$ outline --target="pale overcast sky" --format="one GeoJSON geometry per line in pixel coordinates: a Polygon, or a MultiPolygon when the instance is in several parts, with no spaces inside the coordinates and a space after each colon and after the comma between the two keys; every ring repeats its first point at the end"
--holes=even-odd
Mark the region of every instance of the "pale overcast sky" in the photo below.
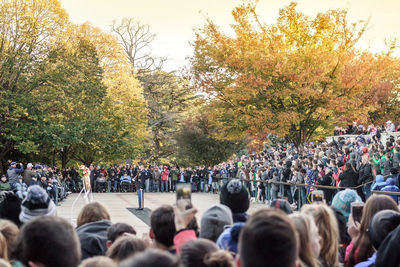
{"type": "MultiPolygon", "coordinates": [[[[169,70],[178,69],[186,64],[185,58],[193,53],[189,43],[194,37],[193,29],[204,25],[206,15],[216,22],[223,29],[228,29],[233,20],[231,12],[234,7],[239,5],[243,1],[235,0],[103,0],[61,0],[64,7],[69,14],[72,22],[81,23],[88,21],[94,25],[108,32],[111,21],[121,19],[125,17],[132,17],[146,24],[150,25],[153,33],[158,34],[153,46],[154,53],[160,56],[168,56],[169,60],[166,65],[169,70]]],[[[350,21],[371,18],[370,28],[364,37],[362,45],[376,51],[382,48],[383,38],[400,37],[400,0],[298,0],[298,7],[301,11],[311,16],[332,8],[348,8],[350,21]]],[[[263,21],[274,23],[278,15],[279,8],[285,7],[292,1],[282,0],[260,0],[257,10],[263,21]]]]}

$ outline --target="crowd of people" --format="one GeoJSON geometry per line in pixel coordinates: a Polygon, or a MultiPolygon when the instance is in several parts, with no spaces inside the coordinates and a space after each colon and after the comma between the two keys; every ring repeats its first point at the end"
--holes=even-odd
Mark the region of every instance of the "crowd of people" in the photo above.
{"type": "Polygon", "coordinates": [[[44,188],[38,185],[29,186],[26,197],[22,200],[13,192],[0,192],[0,266],[81,267],[101,266],[106,267],[215,267],[243,267],[274,266],[285,267],[306,266],[311,267],[330,266],[399,266],[400,258],[397,252],[400,235],[400,213],[398,205],[391,197],[384,195],[373,195],[366,200],[361,217],[351,211],[353,205],[363,203],[357,192],[351,189],[345,189],[335,194],[331,205],[327,205],[325,201],[316,201],[312,204],[304,205],[300,211],[294,211],[285,199],[275,199],[266,207],[261,207],[249,215],[250,198],[248,190],[239,179],[231,179],[221,187],[220,203],[210,206],[202,215],[198,223],[195,216],[197,209],[193,206],[186,206],[187,202],[177,202],[175,206],[163,205],[153,210],[150,217],[150,228],[149,233],[138,238],[134,225],[118,222],[113,224],[110,214],[104,206],[97,202],[86,204],[79,213],[75,227],[68,221],[58,216],[53,202],[44,188]]]}
{"type": "Polygon", "coordinates": [[[138,238],[134,226],[121,223],[113,224],[107,210],[99,203],[90,203],[83,208],[78,216],[76,228],[56,215],[55,201],[65,198],[69,191],[79,191],[82,186],[80,175],[74,168],[61,170],[54,167],[44,167],[40,165],[11,163],[6,175],[0,178],[0,250],[3,261],[0,266],[98,266],[252,266],[399,266],[400,258],[396,252],[400,233],[400,217],[397,194],[392,192],[399,192],[400,142],[391,135],[384,144],[377,138],[366,138],[361,135],[356,137],[339,137],[337,141],[305,144],[299,149],[290,144],[280,143],[266,147],[261,153],[242,156],[212,167],[183,168],[178,166],[160,165],[94,166],[89,166],[91,187],[96,192],[134,191],[140,188],[147,192],[164,192],[175,191],[177,183],[190,183],[193,191],[219,193],[220,204],[211,206],[203,213],[199,224],[195,218],[196,208],[163,205],[151,213],[151,228],[148,237],[138,238]],[[266,204],[252,214],[247,214],[251,201],[266,204]],[[361,214],[353,214],[355,204],[363,206],[361,214]],[[312,199],[316,192],[322,193],[322,199],[312,199]]]}
{"type": "Polygon", "coordinates": [[[365,126],[361,124],[359,125],[355,122],[347,127],[335,127],[334,131],[334,135],[336,136],[341,135],[378,135],[378,136],[383,132],[389,133],[398,132],[400,131],[400,124],[396,122],[397,123],[393,123],[391,120],[387,121],[385,125],[380,125],[374,126],[376,125],[371,124],[366,127],[365,126]]]}
{"type": "Polygon", "coordinates": [[[70,189],[75,182],[68,176],[64,176],[63,174],[56,166],[52,167],[44,167],[38,164],[34,165],[32,163],[28,163],[25,170],[23,163],[11,162],[6,174],[1,176],[0,185],[0,191],[13,191],[21,199],[25,199],[29,186],[37,185],[43,188],[56,203],[59,201],[64,201],[67,196],[71,193],[70,189]]]}

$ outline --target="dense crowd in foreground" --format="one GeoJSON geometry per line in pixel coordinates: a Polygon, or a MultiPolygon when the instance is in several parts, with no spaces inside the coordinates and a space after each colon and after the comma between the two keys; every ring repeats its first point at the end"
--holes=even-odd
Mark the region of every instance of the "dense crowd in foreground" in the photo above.
{"type": "Polygon", "coordinates": [[[109,213],[100,203],[94,202],[84,206],[77,217],[76,228],[68,221],[57,216],[54,204],[44,189],[37,185],[30,186],[23,201],[12,192],[2,192],[0,206],[0,266],[81,267],[95,266],[150,267],[245,267],[272,266],[281,267],[308,266],[312,267],[325,266],[398,266],[400,262],[398,251],[398,241],[400,237],[400,213],[397,203],[387,195],[372,195],[365,203],[362,216],[358,219],[350,213],[352,203],[361,202],[361,198],[351,189],[342,190],[334,196],[333,204],[329,206],[323,202],[304,205],[300,211],[293,212],[287,200],[277,199],[271,202],[269,207],[261,208],[251,214],[247,213],[250,203],[248,189],[237,179],[233,179],[222,186],[219,203],[210,207],[202,214],[199,224],[196,220],[196,208],[178,201],[176,206],[164,205],[152,211],[150,219],[150,230],[148,234],[141,237],[136,236],[135,226],[122,223],[112,223],[109,213]]]}

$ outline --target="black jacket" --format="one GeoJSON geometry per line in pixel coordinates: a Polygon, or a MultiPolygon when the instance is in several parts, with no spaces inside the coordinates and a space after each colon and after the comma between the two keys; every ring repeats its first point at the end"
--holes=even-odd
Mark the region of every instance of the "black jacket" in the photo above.
{"type": "Polygon", "coordinates": [[[77,231],[81,246],[82,260],[91,257],[101,255],[105,255],[107,248],[106,244],[107,240],[107,231],[109,227],[113,224],[108,220],[102,220],[96,222],[88,223],[81,226],[76,229],[77,231]]]}
{"type": "Polygon", "coordinates": [[[372,181],[373,180],[372,169],[371,165],[368,163],[360,166],[359,173],[358,181],[358,185],[368,182],[372,181]]]}
{"type": "Polygon", "coordinates": [[[400,242],[399,244],[400,236],[400,224],[397,228],[388,234],[382,243],[381,243],[377,252],[377,257],[375,262],[375,266],[379,267],[398,266],[400,265],[400,253],[398,252],[400,249],[400,242]]]}
{"type": "Polygon", "coordinates": [[[341,187],[353,187],[357,185],[358,175],[351,169],[348,170],[344,171],[339,177],[341,187]]]}

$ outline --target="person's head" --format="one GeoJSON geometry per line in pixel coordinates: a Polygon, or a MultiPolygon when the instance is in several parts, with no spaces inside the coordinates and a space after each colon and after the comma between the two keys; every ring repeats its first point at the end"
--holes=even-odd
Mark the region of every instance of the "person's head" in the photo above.
{"type": "Polygon", "coordinates": [[[174,211],[172,206],[168,205],[163,205],[152,212],[150,218],[151,229],[150,230],[150,237],[156,241],[157,247],[168,250],[169,248],[173,246],[173,239],[176,231],[174,217],[174,211]]]}
{"type": "Polygon", "coordinates": [[[23,223],[25,223],[37,217],[44,216],[56,216],[56,208],[54,202],[50,198],[45,190],[41,187],[37,185],[33,185],[28,188],[27,194],[25,198],[21,204],[21,212],[19,216],[19,220],[23,223]]]}
{"type": "Polygon", "coordinates": [[[132,226],[128,224],[124,223],[115,223],[110,226],[107,231],[107,245],[108,249],[110,247],[112,243],[114,243],[116,239],[126,233],[136,235],[136,232],[132,226]]]}
{"type": "Polygon", "coordinates": [[[303,206],[301,212],[310,215],[313,217],[318,229],[318,232],[321,238],[320,243],[321,246],[320,255],[327,263],[329,265],[334,266],[338,266],[338,257],[339,237],[339,233],[337,220],[335,215],[332,209],[327,206],[323,204],[312,204],[303,206]]]}
{"type": "Polygon", "coordinates": [[[288,216],[281,211],[265,208],[259,210],[252,214],[241,231],[239,241],[239,256],[237,259],[237,267],[259,267],[264,266],[267,261],[271,266],[294,267],[297,257],[297,242],[295,229],[288,216]]]}
{"type": "Polygon", "coordinates": [[[157,249],[149,249],[144,252],[136,255],[126,260],[119,265],[121,267],[182,267],[181,263],[177,257],[168,252],[157,249]]]}
{"type": "Polygon", "coordinates": [[[0,220],[0,258],[7,259],[5,260],[10,260],[12,246],[19,232],[18,228],[15,224],[10,221],[6,220],[0,220]]]}
{"type": "Polygon", "coordinates": [[[136,254],[136,253],[145,251],[146,247],[146,245],[143,240],[135,236],[131,235],[126,235],[128,236],[123,236],[118,238],[111,246],[108,250],[106,254],[106,255],[117,263],[118,263],[136,254]]]}
{"type": "Polygon", "coordinates": [[[226,205],[217,204],[219,205],[214,205],[207,209],[203,214],[201,218],[200,231],[200,237],[211,240],[211,241],[215,242],[223,231],[225,226],[233,224],[232,214],[230,209],[226,205]]]}
{"type": "Polygon", "coordinates": [[[349,218],[349,216],[351,212],[351,203],[355,202],[356,203],[360,203],[363,201],[362,200],[358,195],[356,191],[351,189],[344,189],[346,190],[339,191],[334,197],[332,201],[332,207],[340,211],[345,217],[347,222],[349,218]]]}
{"type": "Polygon", "coordinates": [[[6,219],[11,221],[19,227],[21,224],[19,217],[21,209],[21,199],[15,193],[10,191],[11,192],[2,191],[4,192],[0,192],[0,218],[2,219],[6,219]]]}
{"type": "Polygon", "coordinates": [[[17,259],[21,261],[24,265],[33,267],[34,266],[53,267],[51,266],[66,267],[77,266],[81,259],[81,252],[79,240],[76,231],[70,223],[64,219],[53,216],[42,216],[30,221],[23,226],[15,241],[15,245],[12,254],[17,259]]]}
{"type": "Polygon", "coordinates": [[[289,217],[292,221],[295,227],[298,236],[299,244],[299,258],[301,262],[307,266],[312,267],[318,266],[318,259],[320,251],[320,237],[318,233],[318,229],[312,217],[298,212],[289,215],[289,217]]]}
{"type": "Polygon", "coordinates": [[[233,257],[229,253],[219,250],[215,243],[209,240],[200,238],[190,241],[183,246],[181,250],[181,260],[184,267],[197,267],[218,266],[222,266],[226,267],[235,266],[233,257]]]}
{"type": "Polygon", "coordinates": [[[15,168],[16,166],[16,162],[11,162],[10,166],[15,168]]]}
{"type": "Polygon", "coordinates": [[[246,188],[242,184],[240,180],[236,179],[232,179],[222,187],[220,197],[220,203],[225,205],[229,207],[233,213],[246,213],[249,207],[250,202],[249,201],[249,194],[246,188]]]}
{"type": "Polygon", "coordinates": [[[99,267],[97,266],[106,267],[117,267],[118,265],[116,262],[109,258],[105,256],[97,256],[83,260],[79,266],[80,267],[99,267]]]}
{"type": "Polygon", "coordinates": [[[97,202],[93,202],[85,205],[80,212],[77,218],[77,227],[79,227],[85,224],[102,220],[110,220],[110,216],[104,206],[97,202]]]}
{"type": "Polygon", "coordinates": [[[391,197],[384,195],[372,195],[366,202],[363,209],[358,236],[354,242],[354,246],[350,253],[349,258],[349,262],[354,265],[359,262],[367,259],[373,252],[372,245],[368,237],[367,230],[371,221],[372,217],[378,212],[382,210],[391,210],[399,212],[399,208],[395,202],[391,197]],[[355,260],[354,254],[357,248],[357,260],[355,260]]]}
{"type": "Polygon", "coordinates": [[[4,182],[6,182],[6,176],[4,175],[1,176],[1,181],[4,182]]]}
{"type": "Polygon", "coordinates": [[[378,212],[373,216],[369,225],[368,232],[368,236],[371,243],[376,250],[378,250],[382,242],[390,232],[397,228],[400,223],[400,213],[392,210],[383,210],[378,212]]]}

